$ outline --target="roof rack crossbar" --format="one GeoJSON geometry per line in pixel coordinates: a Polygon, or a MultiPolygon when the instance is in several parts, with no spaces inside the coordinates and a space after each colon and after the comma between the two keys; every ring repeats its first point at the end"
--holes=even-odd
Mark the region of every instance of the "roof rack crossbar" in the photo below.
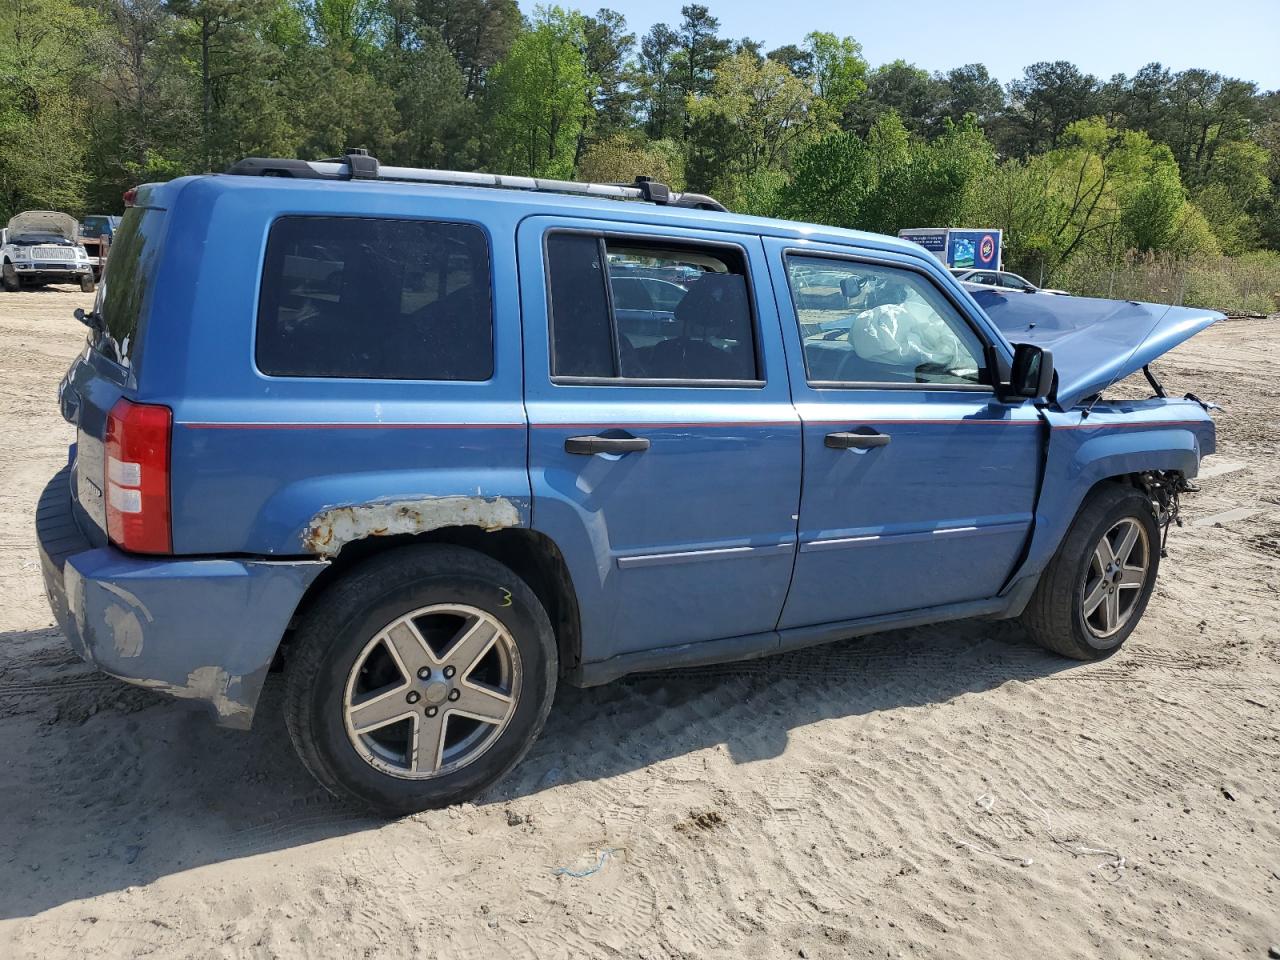
{"type": "Polygon", "coordinates": [[[656,204],[725,212],[726,208],[712,197],[703,194],[674,192],[667,185],[639,176],[634,184],[595,183],[482,173],[381,165],[365,152],[349,151],[346,157],[322,161],[250,157],[240,161],[228,168],[228,174],[313,179],[344,180],[358,179],[511,189],[651,202],[656,204]]]}

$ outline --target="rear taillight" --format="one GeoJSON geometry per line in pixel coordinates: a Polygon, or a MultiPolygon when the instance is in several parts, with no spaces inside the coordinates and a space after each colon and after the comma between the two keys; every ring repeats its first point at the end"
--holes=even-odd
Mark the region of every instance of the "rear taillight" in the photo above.
{"type": "Polygon", "coordinates": [[[172,411],[166,406],[135,403],[122,398],[112,408],[108,417],[106,435],[106,492],[108,537],[124,550],[141,553],[162,554],[171,553],[170,493],[169,459],[172,411]]]}

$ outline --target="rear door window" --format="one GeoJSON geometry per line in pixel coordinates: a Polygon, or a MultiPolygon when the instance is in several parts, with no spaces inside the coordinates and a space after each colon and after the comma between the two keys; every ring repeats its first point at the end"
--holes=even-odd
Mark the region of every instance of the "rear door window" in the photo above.
{"type": "Polygon", "coordinates": [[[493,375],[493,318],[489,248],[485,233],[473,225],[431,221],[323,217],[284,217],[274,222],[268,238],[258,315],[256,354],[259,371],[273,376],[413,380],[484,381],[493,375]]]}
{"type": "Polygon", "coordinates": [[[657,241],[606,238],[558,231],[547,238],[553,377],[654,381],[759,381],[752,307],[744,253],[737,247],[657,241]]]}

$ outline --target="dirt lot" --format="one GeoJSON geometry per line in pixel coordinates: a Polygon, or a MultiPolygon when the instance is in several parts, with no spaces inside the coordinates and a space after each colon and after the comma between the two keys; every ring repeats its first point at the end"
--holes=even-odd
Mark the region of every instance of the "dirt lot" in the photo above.
{"type": "Polygon", "coordinates": [[[290,751],[273,686],[252,734],[219,731],[173,702],[94,674],[63,647],[43,598],[32,525],[35,499],[73,436],[56,411],[55,385],[84,338],[70,311],[90,299],[77,293],[0,294],[0,423],[0,957],[813,957],[1266,957],[1280,932],[1280,321],[1224,322],[1169,356],[1160,368],[1169,387],[1221,401],[1220,451],[1187,511],[1148,614],[1123,652],[1097,666],[1062,662],[1029,646],[1012,625],[975,622],[904,631],[741,665],[638,678],[589,691],[563,689],[545,734],[521,767],[478,803],[383,825],[333,801],[311,782],[290,751]]]}

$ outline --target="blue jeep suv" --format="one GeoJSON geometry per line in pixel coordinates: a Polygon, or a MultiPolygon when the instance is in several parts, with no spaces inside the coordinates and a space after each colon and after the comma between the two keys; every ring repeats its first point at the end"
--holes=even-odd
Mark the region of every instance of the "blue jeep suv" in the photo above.
{"type": "Polygon", "coordinates": [[[624,187],[385,167],[356,151],[335,162],[246,159],[227,172],[139,187],[118,231],[86,343],[59,388],[62,413],[77,430],[67,466],[50,480],[36,515],[47,591],[58,622],[78,654],[110,675],[204,705],[221,725],[248,728],[269,670],[283,670],[286,724],[302,760],[324,787],[390,815],[464,800],[494,782],[523,756],[545,722],[558,683],[599,684],[631,672],[754,657],[869,632],[966,617],[1021,618],[1035,641],[1070,658],[1099,659],[1118,649],[1151,597],[1166,528],[1216,434],[1205,403],[1169,397],[1148,369],[1152,398],[1112,400],[1103,391],[1219,317],[1214,313],[1137,303],[968,292],[922,248],[890,237],[728,214],[713,200],[642,180],[624,187]]]}

